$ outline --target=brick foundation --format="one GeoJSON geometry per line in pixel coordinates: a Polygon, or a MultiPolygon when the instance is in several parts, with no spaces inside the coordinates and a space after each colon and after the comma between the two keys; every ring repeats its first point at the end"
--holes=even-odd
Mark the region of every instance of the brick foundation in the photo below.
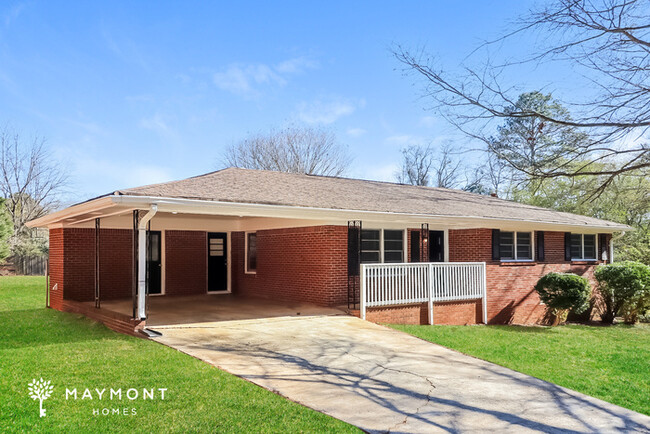
{"type": "MultiPolygon", "coordinates": [[[[481,300],[473,300],[469,301],[434,303],[433,309],[435,325],[465,325],[482,323],[482,309],[481,300]]],[[[424,325],[429,324],[428,319],[428,307],[426,302],[419,304],[414,304],[398,306],[391,306],[372,308],[367,309],[366,314],[366,319],[371,322],[391,324],[403,324],[424,325]]],[[[359,316],[359,310],[350,312],[355,316],[359,316]]]]}
{"type": "Polygon", "coordinates": [[[139,332],[145,327],[145,322],[133,319],[128,315],[104,309],[97,309],[89,304],[70,300],[64,300],[61,305],[61,311],[81,314],[98,322],[102,323],[112,330],[121,333],[141,337],[145,337],[139,332]]]}

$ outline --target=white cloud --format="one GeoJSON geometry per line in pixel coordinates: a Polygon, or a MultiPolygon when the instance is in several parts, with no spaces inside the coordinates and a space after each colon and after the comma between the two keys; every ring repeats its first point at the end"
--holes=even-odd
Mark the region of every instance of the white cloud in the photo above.
{"type": "Polygon", "coordinates": [[[171,129],[168,124],[160,113],[157,113],[150,117],[141,119],[139,123],[140,127],[157,132],[163,134],[169,133],[171,129]]]}
{"type": "Polygon", "coordinates": [[[365,129],[361,128],[349,128],[346,132],[349,136],[354,137],[359,137],[363,135],[367,132],[365,129]]]}
{"type": "Polygon", "coordinates": [[[432,116],[423,116],[420,120],[420,125],[427,127],[433,127],[437,122],[438,121],[436,117],[432,116]]]}
{"type": "Polygon", "coordinates": [[[280,73],[287,74],[298,74],[304,72],[305,70],[318,68],[319,65],[317,61],[310,59],[306,57],[296,57],[298,58],[289,59],[280,63],[276,65],[275,69],[280,73]]]}
{"type": "Polygon", "coordinates": [[[293,75],[297,75],[309,69],[313,69],[318,66],[317,62],[304,57],[297,57],[280,62],[276,65],[259,64],[232,64],[226,67],[225,70],[213,74],[213,81],[216,86],[221,89],[229,92],[247,97],[254,97],[260,95],[262,86],[286,86],[289,76],[293,75]]]}
{"type": "Polygon", "coordinates": [[[347,116],[355,112],[357,109],[365,106],[365,100],[361,99],[357,101],[340,98],[325,100],[318,100],[307,103],[303,102],[298,105],[298,118],[302,121],[309,124],[329,124],[333,123],[342,117],[347,116]]]}

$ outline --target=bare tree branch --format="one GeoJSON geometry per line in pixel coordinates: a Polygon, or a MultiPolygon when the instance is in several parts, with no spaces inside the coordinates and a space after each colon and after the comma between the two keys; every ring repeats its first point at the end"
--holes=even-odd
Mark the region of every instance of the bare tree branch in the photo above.
{"type": "Polygon", "coordinates": [[[228,166],[265,170],[334,176],[341,176],[347,169],[351,160],[346,148],[337,142],[335,134],[330,131],[308,127],[292,127],[277,131],[272,131],[268,134],[261,134],[253,135],[229,147],[223,157],[223,163],[228,166]]]}
{"type": "Polygon", "coordinates": [[[422,78],[424,98],[433,103],[431,107],[470,137],[489,145],[496,130],[496,123],[508,119],[529,119],[558,129],[571,128],[588,138],[577,146],[566,150],[555,159],[558,164],[532,170],[512,165],[526,175],[540,179],[588,175],[602,176],[601,190],[622,174],[642,170],[647,174],[650,166],[650,146],[648,139],[650,124],[650,9],[647,0],[554,0],[546,7],[532,12],[520,20],[516,28],[496,40],[487,42],[473,52],[471,56],[480,55],[480,49],[509,41],[526,33],[537,33],[541,47],[524,58],[495,64],[487,54],[482,60],[483,68],[465,67],[465,73],[460,75],[444,71],[440,62],[421,51],[411,51],[397,45],[392,52],[405,67],[405,71],[422,78]],[[507,86],[502,77],[511,76],[521,66],[528,63],[568,62],[593,85],[589,100],[562,99],[562,104],[570,110],[571,116],[538,110],[530,107],[517,107],[515,103],[521,90],[511,85],[507,86]],[[597,162],[607,162],[606,168],[613,164],[615,169],[584,170],[597,162]]]}

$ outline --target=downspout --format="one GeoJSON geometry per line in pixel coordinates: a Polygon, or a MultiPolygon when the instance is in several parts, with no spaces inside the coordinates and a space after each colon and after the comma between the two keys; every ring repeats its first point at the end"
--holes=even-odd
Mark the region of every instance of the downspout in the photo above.
{"type": "Polygon", "coordinates": [[[147,253],[146,249],[147,243],[147,224],[154,216],[157,212],[157,204],[152,204],[150,209],[141,219],[138,226],[138,296],[137,300],[138,310],[138,316],[140,320],[146,320],[146,270],[147,266],[146,262],[147,258],[147,253]]]}

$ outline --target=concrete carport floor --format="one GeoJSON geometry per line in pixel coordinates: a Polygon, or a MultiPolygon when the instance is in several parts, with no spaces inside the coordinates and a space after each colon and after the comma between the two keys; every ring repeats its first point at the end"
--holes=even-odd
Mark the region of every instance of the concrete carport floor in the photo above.
{"type": "Polygon", "coordinates": [[[284,317],[203,324],[199,327],[183,328],[165,327],[157,341],[189,354],[295,401],[371,432],[429,433],[434,432],[650,432],[650,417],[617,406],[445,348],[394,330],[345,315],[325,315],[306,317],[284,317]]]}

